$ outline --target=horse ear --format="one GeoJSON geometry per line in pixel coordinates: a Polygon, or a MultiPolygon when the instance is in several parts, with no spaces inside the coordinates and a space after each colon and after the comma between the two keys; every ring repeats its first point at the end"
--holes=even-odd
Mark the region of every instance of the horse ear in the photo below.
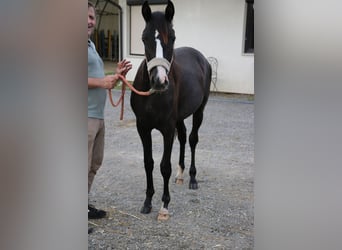
{"type": "Polygon", "coordinates": [[[150,21],[151,17],[151,9],[148,3],[148,1],[146,1],[143,3],[142,10],[142,14],[146,22],[150,21]]]}
{"type": "Polygon", "coordinates": [[[165,16],[167,21],[171,22],[173,18],[175,10],[174,11],[174,6],[172,2],[169,0],[168,3],[168,4],[165,10],[165,16]]]}

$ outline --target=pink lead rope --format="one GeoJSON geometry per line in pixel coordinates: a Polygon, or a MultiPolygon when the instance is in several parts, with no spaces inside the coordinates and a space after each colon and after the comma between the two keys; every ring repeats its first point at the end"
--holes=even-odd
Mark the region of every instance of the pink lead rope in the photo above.
{"type": "Polygon", "coordinates": [[[126,85],[134,92],[139,95],[144,96],[148,96],[152,94],[153,94],[154,91],[152,89],[148,91],[139,91],[135,89],[133,85],[128,82],[124,76],[120,75],[119,76],[123,83],[122,86],[122,90],[121,95],[117,103],[114,103],[112,96],[112,94],[111,89],[108,90],[109,98],[112,106],[115,107],[117,107],[121,102],[121,109],[120,120],[123,120],[124,106],[124,97],[126,85]]]}

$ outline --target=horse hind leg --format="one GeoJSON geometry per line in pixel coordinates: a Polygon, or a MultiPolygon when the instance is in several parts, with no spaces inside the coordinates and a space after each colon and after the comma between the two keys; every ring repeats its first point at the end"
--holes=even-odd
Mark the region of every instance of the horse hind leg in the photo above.
{"type": "Polygon", "coordinates": [[[193,123],[192,130],[189,137],[189,142],[191,150],[191,163],[189,172],[190,178],[189,185],[189,189],[198,189],[198,184],[196,178],[195,154],[195,153],[198,140],[198,132],[203,120],[203,106],[201,106],[193,115],[193,123]]]}
{"type": "Polygon", "coordinates": [[[175,179],[176,184],[183,184],[184,180],[183,174],[185,167],[184,161],[185,153],[186,135],[186,128],[183,120],[177,123],[177,132],[178,138],[180,145],[179,164],[177,169],[177,173],[175,179]]]}

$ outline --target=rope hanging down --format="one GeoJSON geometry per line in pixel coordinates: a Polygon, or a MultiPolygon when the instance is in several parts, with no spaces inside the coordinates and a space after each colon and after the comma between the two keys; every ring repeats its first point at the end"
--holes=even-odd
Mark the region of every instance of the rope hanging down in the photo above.
{"type": "Polygon", "coordinates": [[[145,96],[149,96],[150,95],[154,92],[153,90],[145,91],[139,91],[135,89],[133,85],[128,82],[124,76],[120,75],[119,76],[119,77],[122,81],[122,88],[121,95],[117,103],[114,103],[112,96],[112,93],[110,88],[108,91],[109,97],[111,105],[114,107],[117,107],[121,102],[121,109],[120,120],[123,120],[124,106],[124,97],[126,86],[126,85],[134,92],[139,95],[145,96]]]}

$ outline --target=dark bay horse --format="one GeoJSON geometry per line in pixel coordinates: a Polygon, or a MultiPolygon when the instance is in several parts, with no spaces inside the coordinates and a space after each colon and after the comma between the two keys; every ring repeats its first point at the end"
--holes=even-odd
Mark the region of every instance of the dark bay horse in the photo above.
{"type": "Polygon", "coordinates": [[[209,96],[211,79],[211,68],[205,57],[198,51],[189,47],[185,47],[174,49],[175,35],[172,23],[174,12],[174,4],[169,0],[165,12],[152,12],[146,0],[142,7],[142,12],[146,25],[142,35],[145,51],[145,59],[141,64],[138,70],[133,84],[135,88],[141,91],[149,91],[153,94],[146,96],[140,96],[132,91],[131,98],[131,105],[136,117],[136,126],[143,145],[144,163],[147,181],[146,198],[140,213],[150,213],[152,206],[152,197],[154,193],[153,176],[154,161],[152,155],[152,142],[151,133],[153,129],[159,130],[163,138],[164,149],[160,166],[160,170],[163,177],[164,187],[162,199],[163,203],[157,219],[164,220],[169,219],[168,210],[168,205],[170,201],[169,186],[169,181],[171,174],[171,164],[170,159],[176,129],[180,146],[179,164],[176,182],[182,182],[183,178],[186,137],[186,128],[183,120],[193,114],[192,129],[189,138],[189,142],[191,149],[191,163],[189,172],[190,176],[189,189],[197,189],[195,158],[195,149],[198,142],[198,131],[203,119],[203,112],[209,96]]]}

